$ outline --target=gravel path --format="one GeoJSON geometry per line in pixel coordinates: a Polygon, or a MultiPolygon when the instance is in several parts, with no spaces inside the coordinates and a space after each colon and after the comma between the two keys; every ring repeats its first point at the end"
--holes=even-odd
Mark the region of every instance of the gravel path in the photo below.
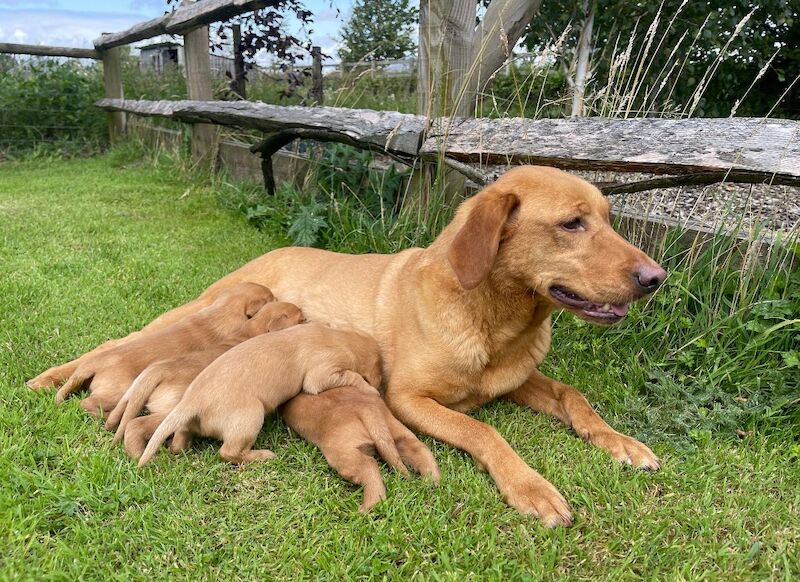
{"type": "MultiPolygon", "coordinates": [[[[722,183],[705,186],[689,186],[610,196],[614,210],[618,212],[643,214],[654,218],[665,217],[690,225],[700,225],[712,228],[722,227],[727,231],[739,231],[745,234],[753,232],[755,228],[761,227],[772,233],[800,231],[800,187],[722,183]]],[[[622,177],[616,175],[616,180],[633,181],[647,178],[651,176],[629,174],[622,177]]],[[[613,180],[613,176],[585,175],[590,180],[613,180]]]]}

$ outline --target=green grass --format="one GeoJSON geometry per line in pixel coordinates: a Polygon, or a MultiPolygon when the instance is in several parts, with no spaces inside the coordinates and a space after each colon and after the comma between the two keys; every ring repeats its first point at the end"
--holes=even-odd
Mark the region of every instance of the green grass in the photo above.
{"type": "MultiPolygon", "coordinates": [[[[0,464],[0,579],[262,579],[282,576],[334,579],[375,576],[453,580],[474,579],[789,579],[800,575],[800,445],[790,407],[769,422],[742,424],[751,433],[739,440],[724,423],[676,436],[666,429],[668,410],[680,411],[673,393],[670,407],[662,410],[646,370],[666,365],[668,359],[646,359],[626,334],[643,343],[664,332],[697,333],[673,314],[684,308],[658,301],[639,307],[622,327],[604,333],[561,317],[547,369],[562,380],[575,382],[618,428],[644,435],[664,461],[661,472],[649,474],[618,466],[604,453],[587,445],[553,420],[501,402],[483,408],[475,416],[495,426],[528,462],[555,484],[575,508],[575,526],[549,531],[505,506],[489,478],[478,472],[467,455],[428,440],[444,475],[439,486],[385,472],[389,499],[365,517],[356,512],[361,493],[333,473],[317,450],[294,435],[277,419],[268,420],[261,439],[279,455],[274,462],[242,468],[229,467],[216,455],[217,443],[204,442],[182,457],[159,456],[146,470],[138,470],[100,425],[81,411],[75,398],[56,409],[51,391],[31,392],[23,381],[45,368],[141,326],[156,315],[197,295],[207,285],[246,261],[286,241],[286,232],[250,226],[240,213],[224,210],[218,197],[227,190],[184,180],[180,173],[117,154],[88,160],[0,164],[0,464]]],[[[338,217],[352,221],[344,233],[324,235],[327,246],[352,249],[383,236],[340,208],[338,217]]],[[[703,369],[721,370],[728,360],[698,357],[682,376],[688,391],[701,382],[703,369]]],[[[792,370],[773,366],[791,389],[792,370]]],[[[399,241],[411,237],[396,225],[389,231],[399,241]]],[[[741,374],[763,374],[758,361],[741,374]]],[[[679,382],[678,365],[666,369],[679,382]]],[[[702,326],[706,313],[690,314],[702,326]]],[[[684,396],[685,410],[699,408],[684,396]]]]}

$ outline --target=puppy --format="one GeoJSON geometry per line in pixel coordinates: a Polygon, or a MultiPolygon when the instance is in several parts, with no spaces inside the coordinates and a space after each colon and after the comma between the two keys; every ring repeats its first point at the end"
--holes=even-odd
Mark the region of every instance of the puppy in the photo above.
{"type": "Polygon", "coordinates": [[[409,474],[403,461],[408,462],[420,475],[429,475],[437,484],[439,480],[438,467],[430,450],[408,429],[394,417],[380,397],[371,390],[366,391],[354,386],[346,386],[326,391],[320,395],[299,394],[282,406],[281,414],[286,424],[305,439],[320,448],[330,466],[347,480],[364,487],[364,497],[358,511],[366,512],[381,500],[385,499],[385,489],[377,462],[372,455],[375,451],[392,467],[404,474],[409,474]]]}
{"type": "Polygon", "coordinates": [[[334,387],[353,385],[376,393],[381,377],[381,363],[377,344],[372,337],[354,330],[335,329],[321,324],[309,323],[251,339],[233,348],[218,358],[196,377],[178,404],[156,430],[139,461],[140,467],[147,463],[166,439],[174,433],[171,451],[181,450],[187,446],[193,433],[224,441],[219,454],[232,464],[270,459],[275,454],[268,450],[251,450],[266,416],[302,390],[314,395],[334,387]]]}
{"type": "Polygon", "coordinates": [[[158,426],[180,400],[189,385],[199,373],[218,357],[236,345],[260,334],[278,331],[303,322],[304,318],[299,308],[290,303],[274,302],[266,305],[233,336],[207,349],[161,360],[150,365],[136,378],[109,416],[105,425],[108,430],[117,428],[113,443],[119,442],[124,436],[125,451],[133,458],[138,459],[144,450],[147,442],[158,426]],[[146,405],[150,415],[136,417],[146,405]]]}
{"type": "Polygon", "coordinates": [[[243,283],[233,287],[222,294],[209,306],[158,331],[101,352],[81,364],[63,386],[57,391],[56,403],[60,404],[71,394],[88,383],[92,394],[81,402],[81,406],[89,413],[98,416],[104,411],[111,411],[139,373],[151,363],[187,352],[201,350],[230,338],[234,334],[267,303],[275,300],[272,292],[261,284],[243,283]]]}

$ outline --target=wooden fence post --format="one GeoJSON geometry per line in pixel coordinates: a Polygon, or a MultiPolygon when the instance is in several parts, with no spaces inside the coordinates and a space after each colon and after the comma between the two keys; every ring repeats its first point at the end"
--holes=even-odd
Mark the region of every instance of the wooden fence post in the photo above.
{"type": "MultiPolygon", "coordinates": [[[[103,75],[105,92],[106,98],[124,99],[124,94],[122,81],[120,47],[117,47],[102,51],[103,75]]],[[[113,112],[109,114],[109,130],[110,140],[112,144],[116,143],[121,139],[125,132],[126,120],[126,114],[121,112],[113,112]]]]}
{"type": "MultiPolygon", "coordinates": [[[[189,100],[208,101],[212,100],[213,95],[212,91],[209,46],[209,29],[206,25],[190,31],[184,35],[184,55],[188,96],[189,100]]],[[[213,164],[213,158],[216,147],[217,130],[214,125],[197,123],[192,125],[191,143],[192,158],[194,162],[204,164],[213,164]]]]}
{"type": "Polygon", "coordinates": [[[321,49],[318,45],[311,48],[313,61],[312,68],[312,84],[310,97],[316,106],[323,106],[324,102],[322,66],[322,58],[321,49]]]}
{"type": "Polygon", "coordinates": [[[234,24],[232,27],[232,39],[234,55],[234,73],[231,85],[232,90],[242,99],[246,99],[246,82],[245,75],[244,56],[241,49],[241,24],[234,24]]]}

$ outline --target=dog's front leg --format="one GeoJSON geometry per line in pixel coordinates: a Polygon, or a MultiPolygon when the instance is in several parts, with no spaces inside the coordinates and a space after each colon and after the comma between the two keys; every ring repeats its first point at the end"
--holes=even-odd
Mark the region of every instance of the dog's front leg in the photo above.
{"type": "Polygon", "coordinates": [[[466,415],[447,408],[430,398],[414,394],[411,387],[390,384],[386,396],[387,404],[400,420],[410,427],[471,454],[480,468],[487,471],[495,481],[506,502],[517,510],[537,516],[549,527],[571,524],[571,515],[569,506],[556,488],[523,461],[495,429],[466,415]]]}
{"type": "Polygon", "coordinates": [[[617,460],[639,468],[655,470],[660,466],[659,460],[648,447],[636,440],[616,431],[596,413],[583,395],[573,387],[549,378],[537,370],[531,376],[520,388],[508,394],[506,398],[516,403],[553,416],[572,428],[582,438],[607,451],[617,460]]]}

